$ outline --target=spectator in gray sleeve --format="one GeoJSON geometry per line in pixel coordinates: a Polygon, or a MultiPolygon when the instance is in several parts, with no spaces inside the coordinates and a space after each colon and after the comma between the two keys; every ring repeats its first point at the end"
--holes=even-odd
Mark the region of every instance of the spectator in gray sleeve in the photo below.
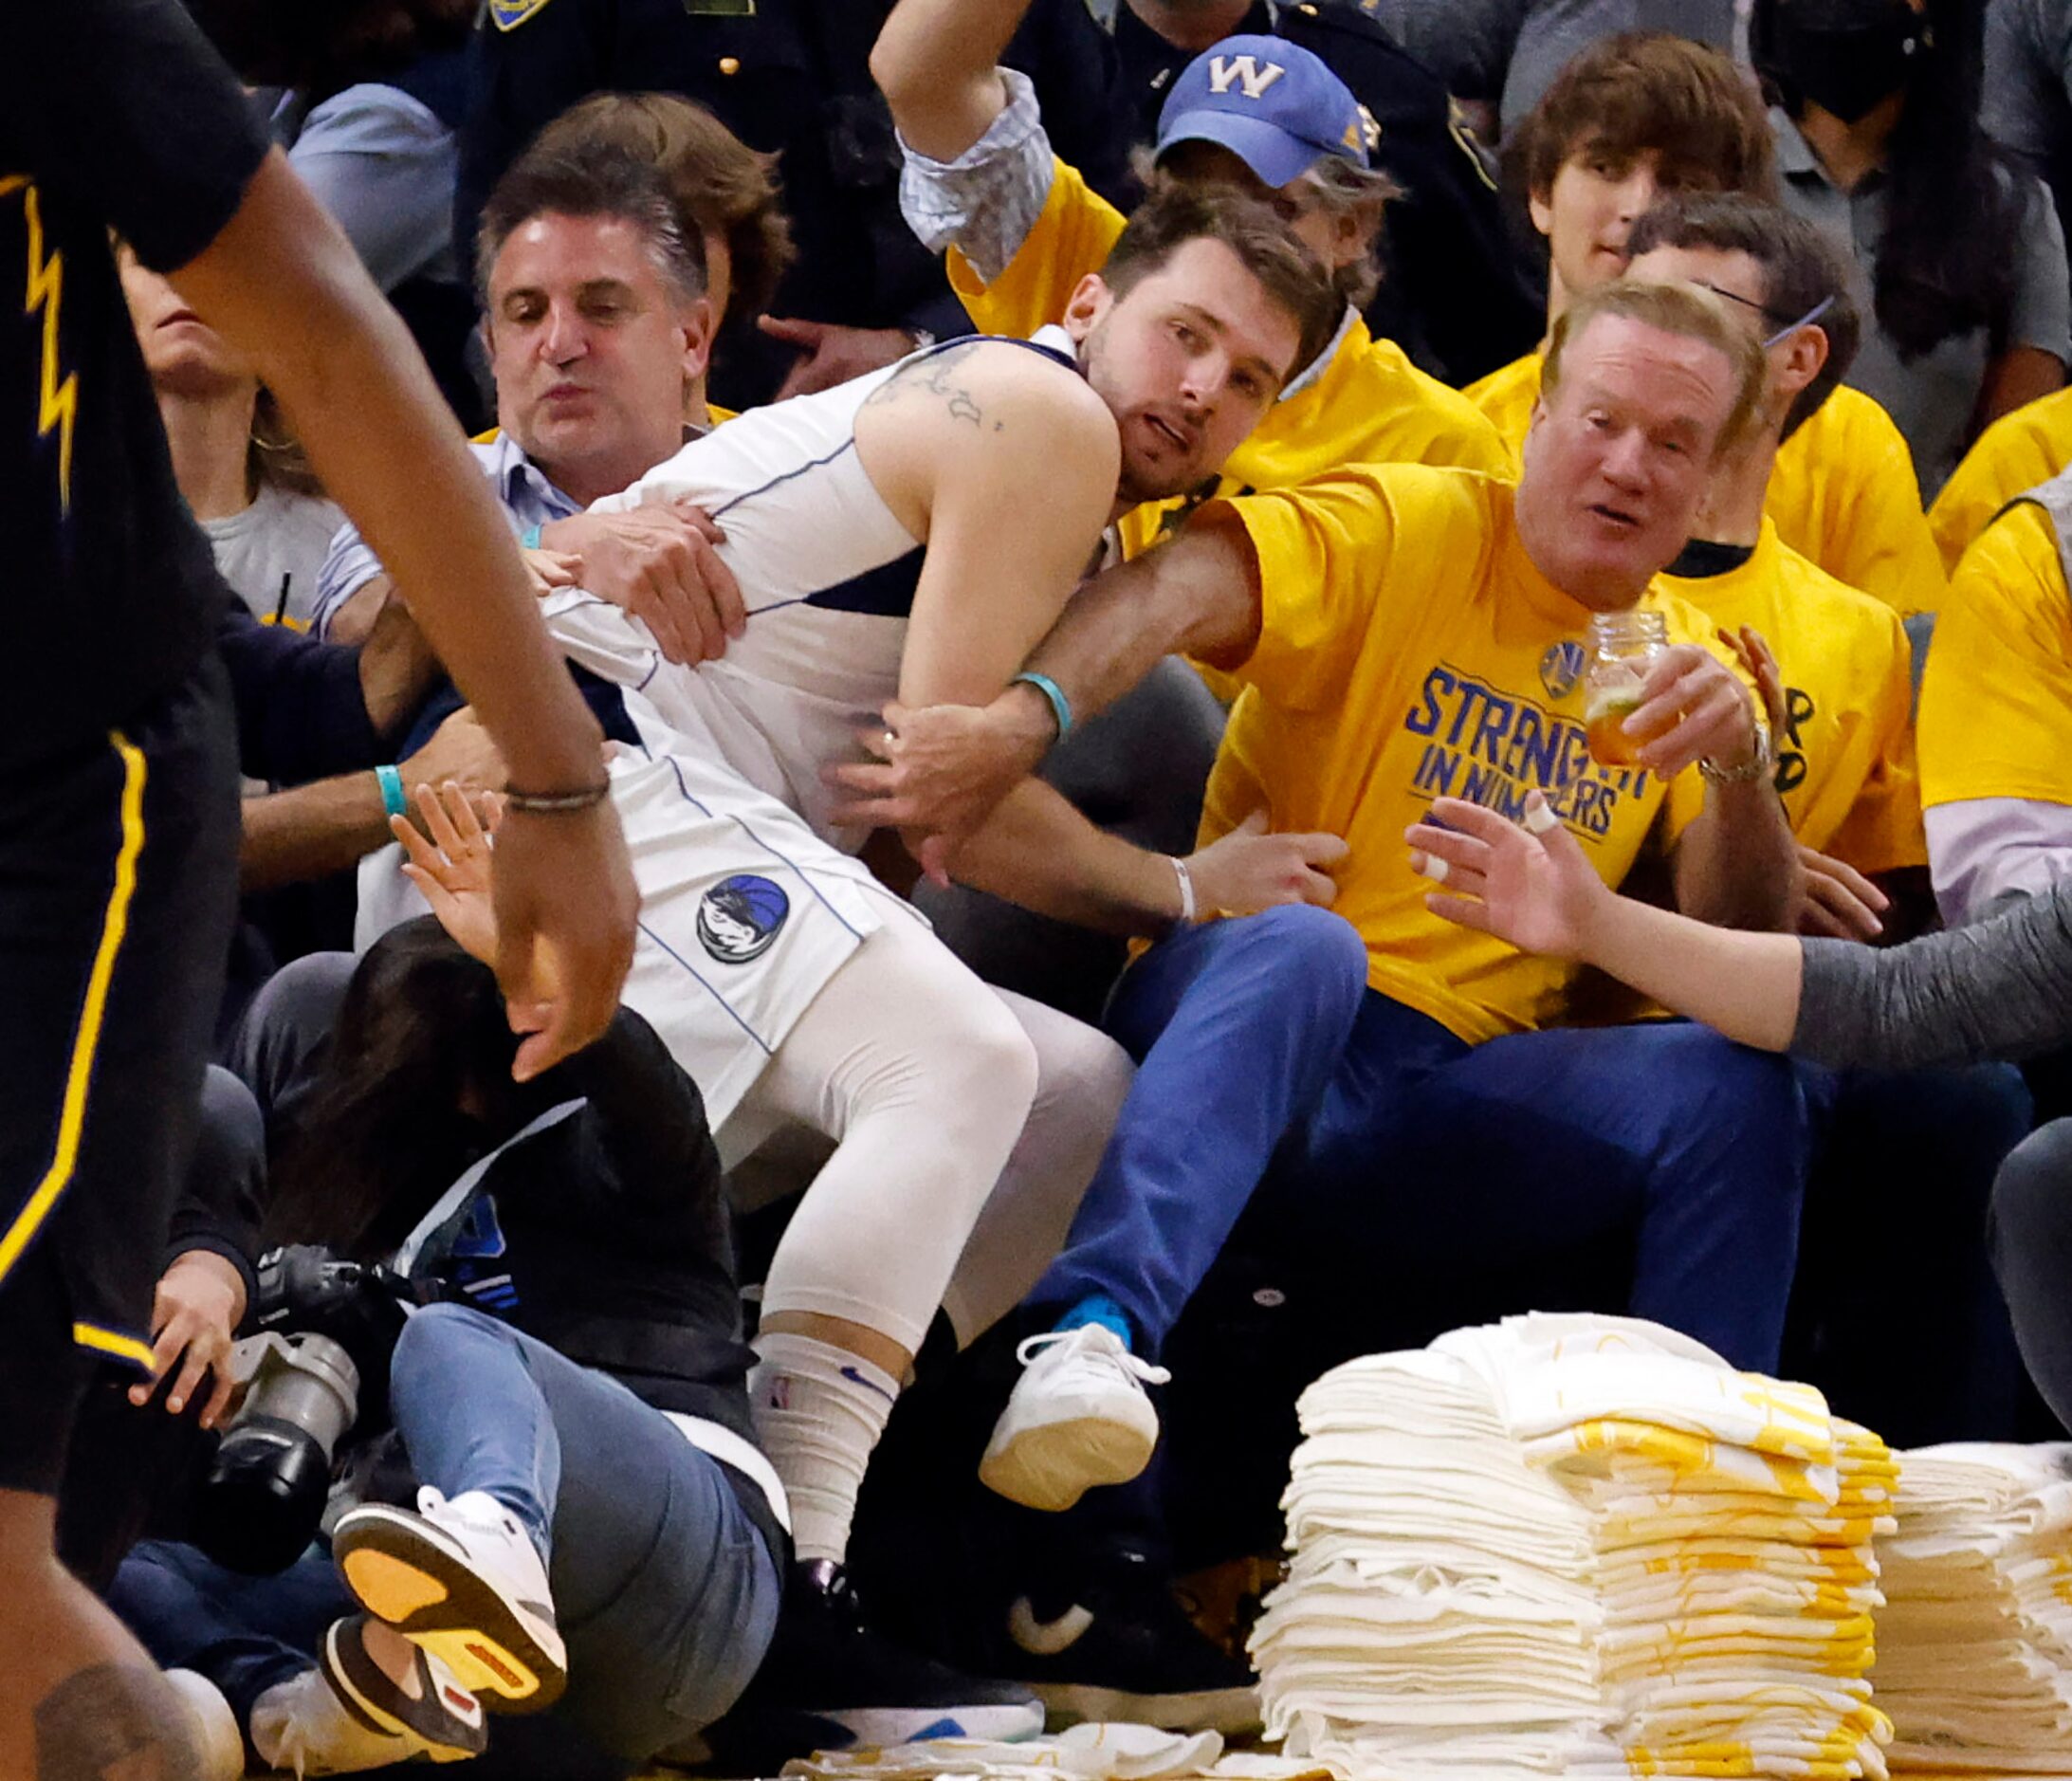
{"type": "MultiPolygon", "coordinates": [[[[2072,1042],[2072,882],[2063,881],[1989,920],[1879,951],[1843,942],[1717,929],[1619,897],[1602,886],[1576,843],[1534,795],[1521,825],[1461,800],[1437,799],[1431,822],[1408,831],[1414,864],[1445,887],[1428,899],[1438,912],[1532,951],[1580,959],[1619,977],[1673,1010],[1700,1019],[1751,1045],[1795,1052],[1826,1064],[1907,1068],[2040,1055],[2072,1042]]],[[[2072,1428],[2072,1120],[2057,1119],[2032,1134],[2008,1156],[1995,1182],[1989,1241],[2026,1368],[2061,1422],[2072,1428]]]]}
{"type": "Polygon", "coordinates": [[[2072,7],[2064,0],[1988,0],[1984,23],[1984,76],[1981,117],[1988,134],[2053,189],[2062,220],[2072,193],[2072,7]]]}
{"type": "Polygon", "coordinates": [[[1491,121],[1504,134],[1530,112],[1570,57],[1595,41],[1624,31],[1664,31],[1731,49],[1735,44],[1736,0],[1380,0],[1373,12],[1408,50],[1441,77],[1458,98],[1492,108],[1491,121]]]}
{"type": "Polygon", "coordinates": [[[1849,380],[1885,405],[1909,443],[1926,500],[1932,500],[1971,439],[1999,416],[2063,386],[2072,352],[2072,313],[2063,234],[2043,186],[1996,147],[1978,123],[1982,21],[1971,0],[1757,0],[1751,17],[1750,55],[1773,93],[1784,200],[1853,254],[1872,291],[1876,320],[1849,380]]]}

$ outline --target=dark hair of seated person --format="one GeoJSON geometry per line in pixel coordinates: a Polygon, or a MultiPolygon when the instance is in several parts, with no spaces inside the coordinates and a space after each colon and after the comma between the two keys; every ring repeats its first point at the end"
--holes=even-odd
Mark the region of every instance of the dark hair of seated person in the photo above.
{"type": "Polygon", "coordinates": [[[404,923],[382,937],[363,957],[345,995],[319,1084],[284,1136],[262,1231],[262,1243],[320,1243],[351,1259],[372,1260],[395,1250],[436,1199],[475,1158],[516,1130],[542,1103],[539,1092],[514,1083],[509,1074],[517,1045],[493,972],[460,947],[432,919],[404,923]]]}
{"type": "Polygon", "coordinates": [[[714,319],[718,327],[755,317],[769,307],[780,281],[797,257],[778,171],[778,156],[750,149],[706,108],[677,95],[649,92],[596,93],[559,116],[542,130],[529,153],[551,156],[601,145],[653,166],[664,177],[691,231],[708,233],[724,241],[732,282],[726,314],[714,319]]]}
{"type": "Polygon", "coordinates": [[[1621,174],[1643,154],[1656,156],[1659,189],[1747,191],[1769,196],[1776,191],[1775,147],[1764,105],[1744,73],[1727,54],[1702,44],[1662,32],[1623,32],[1594,42],[1572,58],[1503,146],[1502,156],[1508,177],[1518,191],[1545,200],[1564,164],[1579,155],[1621,174]]]}
{"type": "Polygon", "coordinates": [[[1155,183],[1117,238],[1100,272],[1104,282],[1118,299],[1164,266],[1181,248],[1197,239],[1216,240],[1232,252],[1273,300],[1297,322],[1302,340],[1291,377],[1311,363],[1330,341],[1344,320],[1345,303],[1329,271],[1295,235],[1268,201],[1228,185],[1164,179],[1155,183]]]}

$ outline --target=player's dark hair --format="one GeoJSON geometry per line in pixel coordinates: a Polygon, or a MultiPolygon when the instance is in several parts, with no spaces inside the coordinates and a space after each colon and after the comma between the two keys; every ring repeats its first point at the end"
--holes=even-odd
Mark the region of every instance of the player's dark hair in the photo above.
{"type": "Polygon", "coordinates": [[[393,1251],[485,1144],[517,1128],[523,1109],[509,1073],[517,1046],[492,970],[465,952],[430,916],[401,925],[383,936],[362,958],[346,991],[320,1080],[306,1105],[294,1115],[282,1145],[261,1234],[263,1243],[319,1242],[350,1258],[372,1261],[393,1251]]]}
{"type": "Polygon", "coordinates": [[[706,107],[673,94],[601,93],[578,102],[545,127],[535,145],[545,153],[599,144],[651,164],[660,171],[691,233],[717,235],[725,242],[732,279],[726,313],[714,321],[723,329],[731,318],[749,319],[766,310],[798,253],[782,201],[777,156],[750,149],[706,107]]]}
{"type": "MultiPolygon", "coordinates": [[[[2012,161],[1987,135],[1979,121],[1984,9],[1975,0],[1927,0],[1922,52],[1910,58],[1901,111],[1884,151],[1885,222],[1872,278],[1875,318],[1906,360],[1927,352],[1943,340],[1983,326],[1991,330],[1993,353],[2009,344],[2003,337],[2015,293],[2025,183],[2012,161]]],[[[1797,118],[1804,102],[1773,66],[1769,50],[1775,17],[1788,0],[1757,0],[1751,23],[1751,58],[1784,108],[1797,118]]]]}
{"type": "Polygon", "coordinates": [[[1722,193],[1676,196],[1659,201],[1635,223],[1626,245],[1630,259],[1661,248],[1744,253],[1763,270],[1763,303],[1770,318],[1762,330],[1766,335],[1806,316],[1824,302],[1828,305],[1813,323],[1826,336],[1829,352],[1820,373],[1795,398],[1786,417],[1783,436],[1788,438],[1821,407],[1853,364],[1861,338],[1861,314],[1854,293],[1853,268],[1815,225],[1780,206],[1742,193],[1722,193]]]}
{"type": "Polygon", "coordinates": [[[1504,146],[1504,162],[1515,184],[1544,200],[1563,164],[1580,155],[1622,170],[1645,152],[1658,156],[1658,181],[1662,187],[1751,192],[1767,196],[1775,193],[1774,142],[1762,100],[1747,74],[1722,52],[1689,39],[1659,32],[1624,32],[1601,40],[1571,58],[1504,146]]]}
{"type": "Polygon", "coordinates": [[[1296,358],[1284,376],[1291,378],[1313,361],[1330,341],[1344,320],[1345,304],[1329,272],[1268,203],[1227,185],[1164,180],[1155,185],[1129,218],[1101,271],[1104,282],[1118,298],[1164,266],[1180,248],[1196,239],[1215,239],[1232,251],[1277,304],[1297,321],[1301,340],[1296,358]]]}
{"type": "Polygon", "coordinates": [[[189,11],[238,75],[255,84],[293,86],[322,95],[351,83],[397,74],[427,54],[461,47],[476,14],[476,0],[184,0],[189,11]]]}
{"type": "Polygon", "coordinates": [[[491,272],[508,238],[528,221],[544,214],[624,219],[641,230],[657,268],[681,298],[691,300],[706,293],[706,263],[702,233],[687,225],[662,172],[652,163],[603,139],[558,146],[538,141],[512,163],[490,193],[479,223],[476,249],[477,292],[487,307],[491,272]]]}

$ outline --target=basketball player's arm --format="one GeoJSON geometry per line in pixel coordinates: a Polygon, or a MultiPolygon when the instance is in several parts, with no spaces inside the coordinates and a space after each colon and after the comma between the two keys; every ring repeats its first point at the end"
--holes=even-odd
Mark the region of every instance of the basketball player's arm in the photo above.
{"type": "Polygon", "coordinates": [[[953,161],[978,141],[1009,102],[997,68],[1031,0],[899,0],[883,26],[870,59],[871,71],[889,102],[899,133],[908,145],[936,161],[953,161]]]}
{"type": "MultiPolygon", "coordinates": [[[[546,635],[506,523],[401,322],[372,285],[353,249],[275,149],[259,167],[229,222],[196,258],[172,271],[183,297],[246,358],[280,400],[319,473],[400,584],[415,590],[415,617],[506,757],[515,784],[538,792],[569,792],[602,784],[601,734],[546,635]]],[[[534,1027],[514,1068],[526,1077],[593,1039],[609,1020],[631,957],[636,895],[615,814],[605,801],[565,816],[517,816],[503,830],[496,886],[503,946],[499,975],[517,1019],[534,1027]]]]}
{"type": "MultiPolygon", "coordinates": [[[[1257,560],[1242,523],[1205,508],[1182,534],[1134,560],[1105,571],[1081,586],[1024,665],[1057,683],[1079,722],[1103,709],[1135,686],[1161,657],[1175,651],[1220,664],[1243,661],[1258,640],[1261,609],[1257,560]]],[[[1018,682],[985,704],[940,705],[920,710],[904,702],[888,708],[886,730],[868,731],[861,739],[880,761],[832,767],[828,777],[852,795],[837,819],[929,835],[967,835],[1015,785],[1035,770],[1057,738],[1056,721],[1043,693],[1018,682]]]]}
{"type": "Polygon", "coordinates": [[[898,697],[905,706],[983,705],[999,694],[1063,613],[1094,555],[1115,497],[1121,452],[1115,424],[1105,403],[1073,373],[1019,346],[974,341],[921,358],[888,381],[857,414],[857,450],[868,472],[897,507],[910,497],[925,508],[926,550],[903,646],[898,697]]]}

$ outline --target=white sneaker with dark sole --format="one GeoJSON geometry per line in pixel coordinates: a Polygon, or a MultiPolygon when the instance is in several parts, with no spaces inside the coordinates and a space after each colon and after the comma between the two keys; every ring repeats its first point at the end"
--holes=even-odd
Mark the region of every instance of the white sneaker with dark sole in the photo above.
{"type": "Polygon", "coordinates": [[[342,1516],[333,1535],[333,1554],[350,1589],[371,1613],[443,1662],[462,1686],[482,1697],[493,1711],[529,1713],[550,1706],[566,1687],[566,1651],[557,1627],[544,1565],[517,1519],[485,1493],[467,1492],[449,1501],[428,1486],[419,1492],[420,1515],[379,1504],[365,1504],[342,1516]]]}
{"type": "Polygon", "coordinates": [[[1066,1331],[1052,1331],[1024,1339],[1016,1352],[1026,1368],[997,1423],[978,1471],[981,1481],[996,1493],[1026,1507],[1055,1512],[1072,1507],[1089,1487],[1128,1481],[1142,1473],[1155,1446],[1160,1425],[1144,1385],[1167,1383],[1169,1371],[1141,1359],[1106,1325],[1090,1323],[1066,1331]]]}

